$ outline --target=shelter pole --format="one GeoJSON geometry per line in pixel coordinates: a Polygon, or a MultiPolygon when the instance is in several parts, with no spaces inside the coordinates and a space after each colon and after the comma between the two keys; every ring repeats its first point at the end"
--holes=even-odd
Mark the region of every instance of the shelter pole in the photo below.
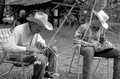
{"type": "Polygon", "coordinates": [[[48,44],[48,47],[52,41],[60,29],[63,25],[69,15],[73,9],[77,2],[74,3],[74,4],[67,15],[63,21],[60,26],[55,33],[48,44]]]}
{"type": "MultiPolygon", "coordinates": [[[[92,25],[91,24],[91,22],[93,15],[93,11],[97,2],[99,1],[97,0],[95,0],[93,7],[91,11],[91,15],[88,26],[92,25]]],[[[86,35],[89,28],[88,28],[83,37],[82,40],[84,39],[86,35]]]]}

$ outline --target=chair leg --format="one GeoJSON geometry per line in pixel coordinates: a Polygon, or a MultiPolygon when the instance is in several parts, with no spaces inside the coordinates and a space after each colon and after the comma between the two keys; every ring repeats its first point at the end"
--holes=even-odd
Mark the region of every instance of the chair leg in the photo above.
{"type": "Polygon", "coordinates": [[[7,74],[13,69],[14,65],[12,65],[10,69],[6,72],[0,75],[0,77],[1,77],[7,74]]]}
{"type": "Polygon", "coordinates": [[[78,58],[78,72],[77,79],[79,79],[80,74],[79,76],[80,68],[80,47],[82,46],[78,46],[78,53],[79,51],[78,55],[79,53],[78,58]]]}
{"type": "Polygon", "coordinates": [[[77,79],[79,79],[79,75],[80,69],[80,55],[78,55],[78,70],[77,68],[78,72],[77,79]]]}
{"type": "Polygon", "coordinates": [[[72,59],[69,67],[69,71],[71,74],[71,68],[73,61],[75,55],[76,49],[75,47],[75,50],[72,56],[72,59]]]}
{"type": "Polygon", "coordinates": [[[0,65],[1,65],[7,54],[8,53],[4,52],[3,57],[0,57],[0,65]]]}
{"type": "Polygon", "coordinates": [[[110,74],[110,59],[108,59],[108,79],[111,79],[110,74]]]}
{"type": "Polygon", "coordinates": [[[19,53],[21,61],[22,67],[24,78],[24,79],[28,79],[27,78],[24,65],[23,66],[23,61],[20,53],[19,53]]]}

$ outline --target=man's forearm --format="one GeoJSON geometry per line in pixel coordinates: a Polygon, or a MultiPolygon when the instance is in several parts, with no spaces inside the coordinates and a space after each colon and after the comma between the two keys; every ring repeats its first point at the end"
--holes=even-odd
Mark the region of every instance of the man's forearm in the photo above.
{"type": "Polygon", "coordinates": [[[26,47],[20,46],[18,46],[11,42],[6,42],[4,43],[3,43],[2,47],[5,52],[10,53],[20,53],[18,52],[22,53],[26,53],[26,47]]]}

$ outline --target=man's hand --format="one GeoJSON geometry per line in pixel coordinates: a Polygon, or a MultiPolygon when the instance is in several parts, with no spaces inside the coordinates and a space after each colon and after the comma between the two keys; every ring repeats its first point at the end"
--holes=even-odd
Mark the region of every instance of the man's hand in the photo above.
{"type": "Polygon", "coordinates": [[[39,49],[43,49],[47,47],[48,46],[44,43],[37,42],[36,45],[37,48],[39,49]]]}
{"type": "Polygon", "coordinates": [[[95,47],[95,44],[87,42],[82,42],[83,47],[84,46],[88,46],[95,47]]]}
{"type": "Polygon", "coordinates": [[[90,46],[93,47],[100,46],[102,45],[98,42],[97,41],[91,42],[80,41],[79,44],[81,44],[83,46],[90,46]]]}
{"type": "Polygon", "coordinates": [[[101,43],[100,45],[99,41],[93,41],[89,42],[95,47],[98,46],[96,47],[101,47],[101,43]]]}
{"type": "Polygon", "coordinates": [[[33,54],[34,52],[34,48],[29,46],[26,47],[26,52],[29,52],[29,54],[33,54]]]}
{"type": "Polygon", "coordinates": [[[103,46],[106,47],[114,47],[112,43],[108,41],[105,41],[103,46]]]}

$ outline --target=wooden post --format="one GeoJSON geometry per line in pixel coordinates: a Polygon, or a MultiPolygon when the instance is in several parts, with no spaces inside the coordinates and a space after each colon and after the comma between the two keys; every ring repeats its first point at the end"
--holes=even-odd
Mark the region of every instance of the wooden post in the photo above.
{"type": "Polygon", "coordinates": [[[0,0],[0,24],[4,22],[2,20],[4,11],[5,0],[0,0]]]}

